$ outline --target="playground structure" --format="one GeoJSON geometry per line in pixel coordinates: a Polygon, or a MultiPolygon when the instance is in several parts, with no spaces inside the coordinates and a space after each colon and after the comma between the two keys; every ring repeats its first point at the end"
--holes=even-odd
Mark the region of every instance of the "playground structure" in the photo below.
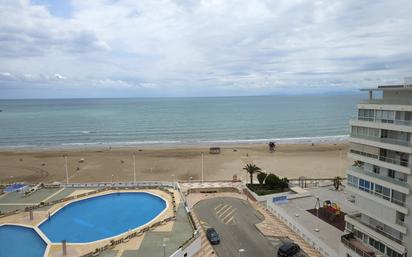
{"type": "Polygon", "coordinates": [[[344,232],[345,226],[344,216],[347,214],[341,210],[341,206],[337,203],[329,200],[321,201],[318,196],[316,199],[315,208],[308,210],[307,211],[316,216],[320,219],[324,221],[333,226],[334,226],[344,232]]]}
{"type": "Polygon", "coordinates": [[[336,203],[332,202],[328,200],[327,200],[323,202],[323,206],[322,211],[326,212],[327,215],[329,215],[329,219],[332,221],[336,219],[336,217],[340,216],[342,214],[340,206],[336,203]]]}

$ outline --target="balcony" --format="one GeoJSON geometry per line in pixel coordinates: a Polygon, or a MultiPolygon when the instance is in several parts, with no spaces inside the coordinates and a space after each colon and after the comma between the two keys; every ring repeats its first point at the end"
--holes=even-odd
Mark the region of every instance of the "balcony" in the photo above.
{"type": "Polygon", "coordinates": [[[369,100],[364,100],[360,101],[360,104],[370,104],[387,105],[412,105],[412,101],[410,100],[403,100],[397,99],[396,101],[384,99],[367,99],[369,100]]]}
{"type": "Polygon", "coordinates": [[[394,159],[389,157],[372,154],[355,150],[354,149],[350,149],[350,151],[351,153],[375,159],[392,164],[398,165],[404,167],[408,167],[409,164],[408,161],[399,159],[394,159]]]}
{"type": "Polygon", "coordinates": [[[407,190],[406,194],[409,193],[409,186],[407,182],[396,179],[391,177],[385,176],[375,173],[371,171],[366,170],[363,168],[355,166],[352,166],[348,169],[351,171],[368,176],[374,178],[385,181],[392,184],[395,184],[402,187],[407,190]]]}
{"type": "Polygon", "coordinates": [[[351,133],[350,135],[351,137],[365,139],[382,143],[391,144],[395,145],[411,147],[412,145],[412,143],[408,141],[404,140],[393,139],[389,138],[383,138],[368,136],[356,134],[351,133]]]}
{"type": "Polygon", "coordinates": [[[405,126],[412,126],[412,121],[410,120],[397,120],[379,119],[371,117],[366,117],[358,116],[360,117],[356,117],[352,118],[352,120],[363,121],[369,122],[382,123],[398,125],[405,126]]]}
{"type": "Polygon", "coordinates": [[[346,190],[355,194],[358,194],[362,196],[370,199],[374,201],[377,201],[381,199],[385,201],[378,202],[396,210],[397,210],[402,213],[407,214],[408,212],[405,202],[397,200],[398,199],[391,198],[387,195],[385,195],[379,192],[368,190],[370,191],[367,191],[357,185],[351,183],[347,183],[347,185],[346,190]]]}
{"type": "Polygon", "coordinates": [[[366,222],[365,222],[361,219],[361,215],[359,212],[358,214],[348,215],[347,220],[350,223],[356,226],[355,222],[359,223],[376,232],[390,240],[402,245],[402,240],[388,233],[383,230],[383,227],[375,226],[366,222]]]}
{"type": "Polygon", "coordinates": [[[372,248],[365,244],[361,241],[356,239],[352,233],[350,233],[341,236],[341,242],[347,247],[358,254],[359,256],[364,257],[377,257],[376,251],[372,249],[372,248]]]}

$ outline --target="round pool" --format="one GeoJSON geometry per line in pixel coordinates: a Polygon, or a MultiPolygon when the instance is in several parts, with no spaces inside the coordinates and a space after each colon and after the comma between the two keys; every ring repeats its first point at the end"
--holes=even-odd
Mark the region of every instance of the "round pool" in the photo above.
{"type": "Polygon", "coordinates": [[[166,201],[160,197],[149,193],[141,192],[118,192],[94,197],[70,203],[59,210],[48,219],[45,220],[39,227],[52,243],[60,243],[63,239],[70,243],[85,243],[113,237],[146,224],[150,222],[164,211],[167,206],[166,201]]]}
{"type": "Polygon", "coordinates": [[[0,256],[15,257],[43,257],[46,249],[47,245],[34,229],[22,226],[12,225],[2,225],[0,228],[0,256]]]}

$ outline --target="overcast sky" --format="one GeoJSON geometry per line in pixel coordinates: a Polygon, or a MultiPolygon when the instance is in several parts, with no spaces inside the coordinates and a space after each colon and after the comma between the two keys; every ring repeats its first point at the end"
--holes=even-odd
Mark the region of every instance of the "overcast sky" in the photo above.
{"type": "Polygon", "coordinates": [[[378,0],[319,1],[311,0],[148,0],[36,0],[30,1],[0,0],[0,98],[98,97],[177,96],[260,95],[265,94],[314,94],[328,92],[353,91],[361,87],[372,87],[382,83],[401,83],[405,77],[412,76],[412,0],[378,0]]]}

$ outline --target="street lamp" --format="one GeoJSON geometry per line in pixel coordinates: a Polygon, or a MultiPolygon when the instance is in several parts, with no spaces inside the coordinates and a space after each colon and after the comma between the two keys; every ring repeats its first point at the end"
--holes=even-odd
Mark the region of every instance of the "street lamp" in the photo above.
{"type": "Polygon", "coordinates": [[[245,252],[245,249],[239,249],[238,251],[239,255],[238,256],[240,257],[242,252],[245,252]]]}
{"type": "Polygon", "coordinates": [[[201,156],[201,181],[203,184],[204,180],[204,156],[202,151],[201,156]]]}
{"type": "Polygon", "coordinates": [[[112,174],[112,185],[114,182],[114,174],[112,174]]]}
{"type": "Polygon", "coordinates": [[[175,189],[175,178],[174,180],[175,175],[173,174],[171,175],[172,179],[173,188],[175,189]]]}
{"type": "Polygon", "coordinates": [[[136,155],[135,157],[136,153],[134,151],[133,154],[133,166],[134,178],[134,182],[136,185],[136,161],[135,159],[136,155]]]}
{"type": "Polygon", "coordinates": [[[68,184],[69,183],[68,170],[67,155],[64,155],[65,161],[65,166],[66,180],[66,184],[68,184]]]}
{"type": "Polygon", "coordinates": [[[164,253],[164,257],[166,257],[166,245],[164,242],[162,246],[163,246],[164,253]]]}

